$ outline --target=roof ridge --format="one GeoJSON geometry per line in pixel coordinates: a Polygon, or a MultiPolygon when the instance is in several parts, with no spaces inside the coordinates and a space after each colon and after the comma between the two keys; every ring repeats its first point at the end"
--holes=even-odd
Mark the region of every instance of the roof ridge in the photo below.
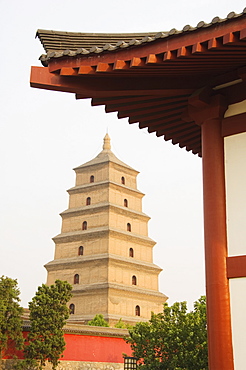
{"type": "Polygon", "coordinates": [[[203,21],[198,22],[197,26],[193,27],[189,25],[185,25],[181,31],[174,28],[168,31],[155,32],[113,33],[93,33],[79,32],[59,31],[38,29],[36,34],[43,46],[47,54],[42,54],[39,58],[44,66],[48,66],[48,61],[53,58],[59,58],[65,56],[71,57],[93,53],[99,53],[112,51],[117,49],[130,47],[154,41],[161,38],[165,38],[184,33],[193,32],[199,29],[204,28],[211,27],[217,24],[229,21],[235,18],[241,17],[246,14],[246,8],[240,13],[230,12],[225,19],[217,16],[212,19],[210,23],[207,23],[203,21]],[[59,43],[56,36],[60,36],[59,43]],[[61,41],[62,35],[64,39],[61,41]]]}

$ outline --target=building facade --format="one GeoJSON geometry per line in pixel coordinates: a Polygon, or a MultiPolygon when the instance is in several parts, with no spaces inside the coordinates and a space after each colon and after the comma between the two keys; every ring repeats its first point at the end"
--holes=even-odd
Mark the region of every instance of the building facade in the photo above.
{"type": "Polygon", "coordinates": [[[62,221],[61,233],[54,238],[55,246],[55,258],[45,266],[48,272],[47,284],[52,284],[57,279],[65,280],[73,285],[73,296],[69,304],[71,314],[69,320],[87,323],[97,314],[103,314],[104,317],[112,326],[121,319],[130,324],[150,319],[152,311],[156,313],[163,311],[163,304],[167,298],[164,294],[160,293],[158,287],[158,275],[162,270],[153,263],[153,249],[155,242],[148,237],[148,222],[150,218],[142,212],[142,199],[144,195],[137,188],[136,179],[138,172],[121,161],[112,153],[108,134],[106,134],[102,150],[97,157],[75,169],[76,175],[76,186],[68,190],[69,196],[69,208],[61,213],[62,221]]]}

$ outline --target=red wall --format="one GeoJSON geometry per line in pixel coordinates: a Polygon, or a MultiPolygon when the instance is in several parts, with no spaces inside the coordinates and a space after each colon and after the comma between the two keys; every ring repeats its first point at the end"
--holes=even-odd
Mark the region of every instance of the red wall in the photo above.
{"type": "MultiPolygon", "coordinates": [[[[122,353],[126,353],[129,357],[131,353],[130,345],[125,342],[122,338],[111,337],[97,336],[86,335],[70,334],[65,334],[64,336],[66,343],[66,348],[61,359],[65,361],[78,361],[101,362],[124,363],[122,353]]],[[[13,349],[9,349],[9,356],[4,356],[4,358],[13,358],[13,355],[15,355],[19,358],[23,358],[23,354],[21,351],[17,351],[13,349]]],[[[28,334],[24,332],[23,334],[25,338],[28,334]]]]}
{"type": "Polygon", "coordinates": [[[123,363],[124,361],[121,353],[125,353],[130,356],[132,352],[131,353],[130,345],[125,342],[122,338],[107,337],[97,336],[81,335],[71,334],[65,334],[66,348],[63,354],[64,356],[61,360],[80,361],[103,362],[108,362],[123,363]]]}
{"type": "MultiPolygon", "coordinates": [[[[3,358],[6,359],[10,359],[14,357],[15,356],[20,359],[22,359],[24,358],[23,351],[20,351],[15,348],[15,344],[10,340],[8,343],[8,348],[6,352],[4,350],[3,354],[3,358]]],[[[23,332],[23,336],[26,340],[28,332],[23,332]]]]}

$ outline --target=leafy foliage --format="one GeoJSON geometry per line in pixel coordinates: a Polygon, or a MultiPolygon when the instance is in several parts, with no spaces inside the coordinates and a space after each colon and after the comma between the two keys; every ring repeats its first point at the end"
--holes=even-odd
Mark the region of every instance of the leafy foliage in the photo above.
{"type": "Polygon", "coordinates": [[[96,314],[94,318],[88,322],[88,325],[92,326],[96,326],[109,327],[109,324],[108,323],[104,318],[102,314],[96,314]]]}
{"type": "Polygon", "coordinates": [[[14,363],[13,368],[15,370],[37,370],[39,368],[39,364],[37,360],[31,359],[27,359],[23,360],[20,360],[14,363]]]}
{"type": "Polygon", "coordinates": [[[52,369],[56,369],[61,355],[65,348],[65,342],[62,329],[66,322],[66,320],[69,316],[69,311],[66,304],[71,297],[72,286],[64,281],[56,280],[55,284],[50,286],[44,284],[38,288],[36,294],[29,304],[31,327],[28,337],[28,342],[25,348],[25,359],[22,364],[22,368],[41,369],[45,364],[46,360],[52,364],[52,369]]]}
{"type": "Polygon", "coordinates": [[[120,320],[115,324],[115,328],[127,329],[125,328],[127,328],[127,324],[125,322],[124,323],[120,317],[120,320]]]}
{"type": "Polygon", "coordinates": [[[188,313],[186,302],[175,303],[170,307],[165,302],[163,313],[153,314],[150,321],[138,323],[129,331],[130,336],[126,340],[131,346],[134,356],[140,359],[140,367],[144,370],[208,370],[207,342],[206,301],[203,295],[194,305],[194,311],[188,313]]]}
{"type": "Polygon", "coordinates": [[[0,279],[0,367],[1,369],[2,357],[4,354],[8,354],[8,350],[14,347],[17,349],[21,349],[23,345],[22,326],[22,322],[21,315],[23,311],[19,304],[20,299],[19,296],[20,292],[17,286],[17,280],[2,276],[0,279]]]}
{"type": "Polygon", "coordinates": [[[128,330],[132,328],[134,326],[130,324],[123,321],[122,321],[121,317],[118,322],[115,324],[115,328],[125,329],[129,329],[128,330]]]}

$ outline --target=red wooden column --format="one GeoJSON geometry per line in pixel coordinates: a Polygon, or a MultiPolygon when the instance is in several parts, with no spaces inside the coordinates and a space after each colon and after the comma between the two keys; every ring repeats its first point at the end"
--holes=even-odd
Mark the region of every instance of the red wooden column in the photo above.
{"type": "Polygon", "coordinates": [[[231,328],[230,301],[229,290],[229,281],[227,277],[226,259],[227,255],[226,216],[225,191],[224,152],[224,142],[221,133],[221,120],[227,107],[221,96],[217,95],[210,99],[208,103],[195,98],[191,103],[189,115],[201,126],[202,132],[203,183],[204,201],[204,222],[205,244],[206,283],[207,305],[208,335],[209,361],[209,370],[234,370],[231,328]]]}

